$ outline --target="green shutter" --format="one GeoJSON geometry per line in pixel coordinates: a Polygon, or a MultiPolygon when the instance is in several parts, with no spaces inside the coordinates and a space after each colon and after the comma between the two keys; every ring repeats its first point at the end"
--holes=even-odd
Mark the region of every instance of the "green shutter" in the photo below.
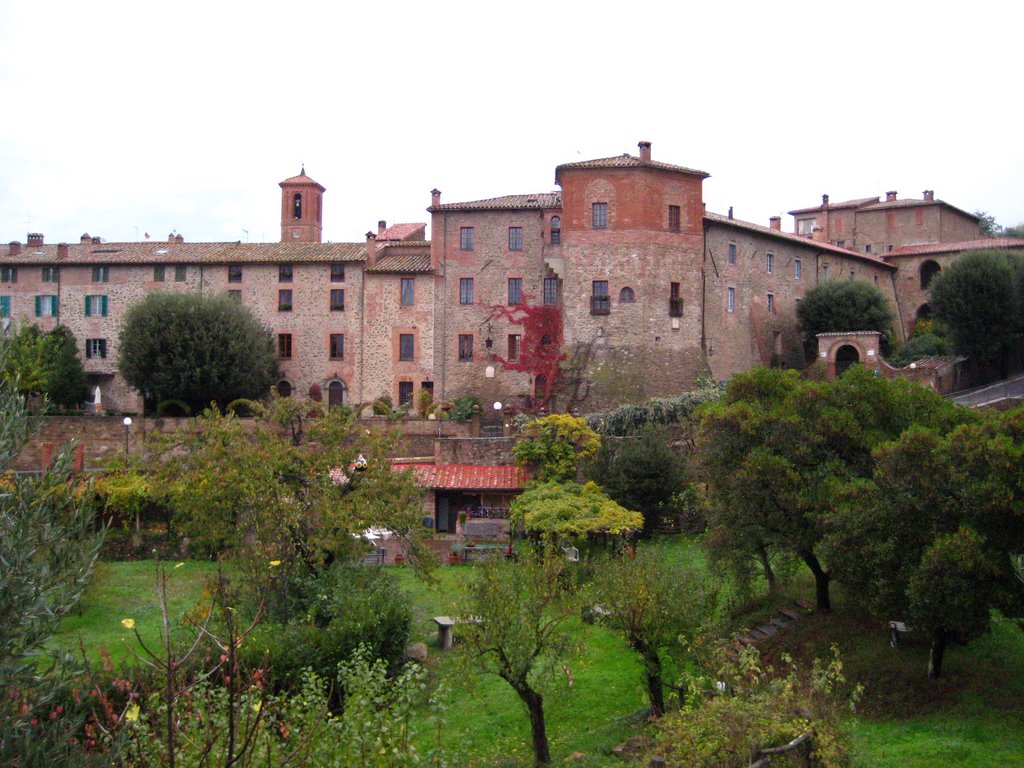
{"type": "Polygon", "coordinates": [[[85,297],[85,316],[90,317],[91,315],[90,298],[87,294],[85,297]]]}
{"type": "Polygon", "coordinates": [[[34,296],[35,302],[35,316],[40,318],[41,314],[41,303],[42,297],[38,295],[34,296]]]}
{"type": "Polygon", "coordinates": [[[10,317],[10,296],[0,296],[0,317],[10,317]]]}
{"type": "Polygon", "coordinates": [[[59,296],[52,296],[52,304],[53,312],[54,316],[59,316],[59,296]]]}
{"type": "Polygon", "coordinates": [[[107,295],[103,295],[101,299],[101,316],[106,317],[108,313],[108,299],[107,295]]]}

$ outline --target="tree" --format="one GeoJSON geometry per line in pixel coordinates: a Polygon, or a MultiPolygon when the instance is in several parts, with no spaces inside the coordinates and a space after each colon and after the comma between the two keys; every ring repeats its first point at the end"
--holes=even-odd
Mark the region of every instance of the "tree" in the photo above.
{"type": "Polygon", "coordinates": [[[620,441],[604,440],[594,460],[587,468],[588,476],[599,482],[610,497],[626,508],[639,511],[643,516],[643,528],[646,533],[652,533],[657,527],[662,514],[674,512],[676,501],[687,485],[685,463],[667,442],[662,431],[646,428],[638,439],[620,441]]]}
{"type": "Polygon", "coordinates": [[[59,325],[47,334],[47,342],[50,352],[46,373],[45,390],[48,399],[55,404],[66,407],[74,407],[88,399],[90,395],[87,377],[77,351],[77,345],[74,335],[66,326],[59,325]]]}
{"type": "Polygon", "coordinates": [[[707,622],[713,602],[713,593],[702,574],[679,562],[663,562],[654,548],[644,547],[633,556],[614,555],[597,561],[595,569],[596,576],[591,595],[594,603],[603,609],[598,615],[599,621],[623,636],[628,646],[640,656],[643,664],[645,681],[652,714],[657,717],[665,712],[663,655],[667,652],[684,650],[707,622]]]}
{"type": "Polygon", "coordinates": [[[1003,233],[1003,228],[996,221],[995,217],[985,211],[977,210],[973,214],[978,218],[979,232],[984,237],[1000,237],[1003,233]]]}
{"type": "Polygon", "coordinates": [[[883,341],[887,343],[892,326],[893,314],[886,298],[877,287],[863,280],[832,280],[820,284],[808,291],[796,308],[800,332],[804,335],[806,344],[814,345],[817,334],[829,332],[860,331],[877,331],[881,333],[883,341]]]}
{"type": "MultiPolygon", "coordinates": [[[[86,502],[74,498],[70,484],[70,451],[65,451],[42,477],[6,478],[0,491],[0,558],[3,586],[0,599],[0,764],[22,765],[30,752],[40,764],[56,764],[71,735],[63,730],[68,724],[48,720],[51,703],[67,690],[69,661],[45,650],[45,644],[63,618],[75,607],[91,576],[102,538],[93,527],[93,514],[86,502]]],[[[14,379],[0,381],[0,472],[5,473],[35,427],[14,379]]]]}
{"type": "Polygon", "coordinates": [[[1008,375],[1011,353],[1015,351],[1024,332],[1024,260],[999,251],[975,251],[966,254],[938,275],[932,285],[930,305],[935,318],[946,326],[957,352],[970,357],[976,372],[983,380],[1008,375]]]}
{"type": "Polygon", "coordinates": [[[521,521],[528,534],[549,539],[574,538],[594,533],[618,535],[624,533],[639,530],[644,523],[641,513],[626,509],[607,496],[599,486],[592,482],[582,485],[572,482],[561,483],[550,481],[532,483],[513,502],[510,508],[510,516],[513,521],[521,521]]]}
{"type": "Polygon", "coordinates": [[[528,467],[534,471],[537,478],[542,481],[576,481],[580,464],[594,455],[600,446],[600,436],[586,424],[584,419],[566,414],[553,414],[528,422],[514,448],[517,465],[528,467]]]}
{"type": "Polygon", "coordinates": [[[127,382],[142,393],[149,407],[168,399],[182,400],[197,414],[212,402],[223,408],[232,401],[241,398],[258,400],[266,397],[277,374],[276,351],[269,332],[261,326],[249,310],[226,295],[212,296],[190,293],[156,292],[129,308],[119,338],[119,369],[127,382]]]}
{"type": "Polygon", "coordinates": [[[468,648],[483,671],[498,676],[509,684],[527,708],[530,720],[535,766],[546,765],[551,761],[543,705],[543,685],[567,653],[570,638],[563,624],[573,611],[563,589],[564,557],[530,553],[518,563],[491,561],[477,569],[470,584],[462,615],[473,619],[461,627],[468,648]]]}
{"type": "Polygon", "coordinates": [[[832,509],[836,482],[870,477],[873,467],[871,450],[878,444],[894,439],[913,423],[930,426],[944,432],[973,416],[922,386],[901,379],[885,380],[856,365],[837,379],[821,382],[802,380],[797,373],[759,369],[732,378],[723,402],[705,407],[698,437],[700,467],[713,501],[708,517],[712,535],[723,547],[758,558],[764,565],[772,552],[788,552],[800,558],[814,575],[818,609],[830,610],[829,585],[832,576],[820,557],[823,517],[832,509]]]}

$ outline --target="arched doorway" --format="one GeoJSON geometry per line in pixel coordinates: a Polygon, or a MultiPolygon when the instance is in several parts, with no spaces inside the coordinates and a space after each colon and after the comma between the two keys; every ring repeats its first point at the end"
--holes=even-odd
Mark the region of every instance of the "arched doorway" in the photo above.
{"type": "Polygon", "coordinates": [[[345,403],[346,388],[344,382],[336,379],[328,383],[327,387],[328,395],[328,405],[329,409],[343,406],[345,403]]]}
{"type": "Polygon", "coordinates": [[[922,290],[928,289],[935,276],[941,272],[941,268],[938,263],[932,260],[928,260],[921,264],[920,271],[920,286],[922,290]]]}
{"type": "Polygon", "coordinates": [[[277,383],[277,392],[280,397],[291,397],[292,393],[292,384],[286,380],[282,379],[277,383]]]}
{"type": "Polygon", "coordinates": [[[930,306],[927,302],[919,307],[916,313],[916,320],[929,320],[931,317],[931,311],[930,306]]]}
{"type": "Polygon", "coordinates": [[[839,348],[836,353],[835,360],[835,372],[837,376],[840,375],[852,365],[860,362],[858,350],[854,346],[847,344],[839,348]]]}

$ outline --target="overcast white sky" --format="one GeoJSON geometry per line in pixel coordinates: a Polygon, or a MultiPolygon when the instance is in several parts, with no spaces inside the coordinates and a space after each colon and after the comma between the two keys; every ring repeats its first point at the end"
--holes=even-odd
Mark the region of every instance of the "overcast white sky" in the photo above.
{"type": "Polygon", "coordinates": [[[0,243],[43,232],[47,242],[76,241],[84,231],[114,242],[178,231],[189,241],[279,240],[279,181],[305,169],[325,187],[324,240],[357,241],[378,222],[426,221],[431,188],[438,187],[445,202],[553,190],[556,164],[630,152],[642,138],[653,142],[653,158],[708,171],[703,193],[709,209],[766,225],[769,216],[817,203],[825,192],[835,201],[898,190],[901,197],[920,197],[923,189],[967,211],[987,210],[1006,226],[1024,221],[1024,152],[1020,136],[1021,36],[1024,4],[978,0],[969,4],[946,2],[602,2],[349,2],[0,0],[0,243]]]}

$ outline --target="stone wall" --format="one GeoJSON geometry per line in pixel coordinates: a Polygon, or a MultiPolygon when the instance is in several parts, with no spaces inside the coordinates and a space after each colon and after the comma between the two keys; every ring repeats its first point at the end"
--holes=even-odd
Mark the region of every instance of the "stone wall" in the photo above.
{"type": "Polygon", "coordinates": [[[436,440],[435,462],[439,464],[502,465],[515,464],[513,452],[516,439],[512,437],[490,438],[451,437],[436,440]]]}

